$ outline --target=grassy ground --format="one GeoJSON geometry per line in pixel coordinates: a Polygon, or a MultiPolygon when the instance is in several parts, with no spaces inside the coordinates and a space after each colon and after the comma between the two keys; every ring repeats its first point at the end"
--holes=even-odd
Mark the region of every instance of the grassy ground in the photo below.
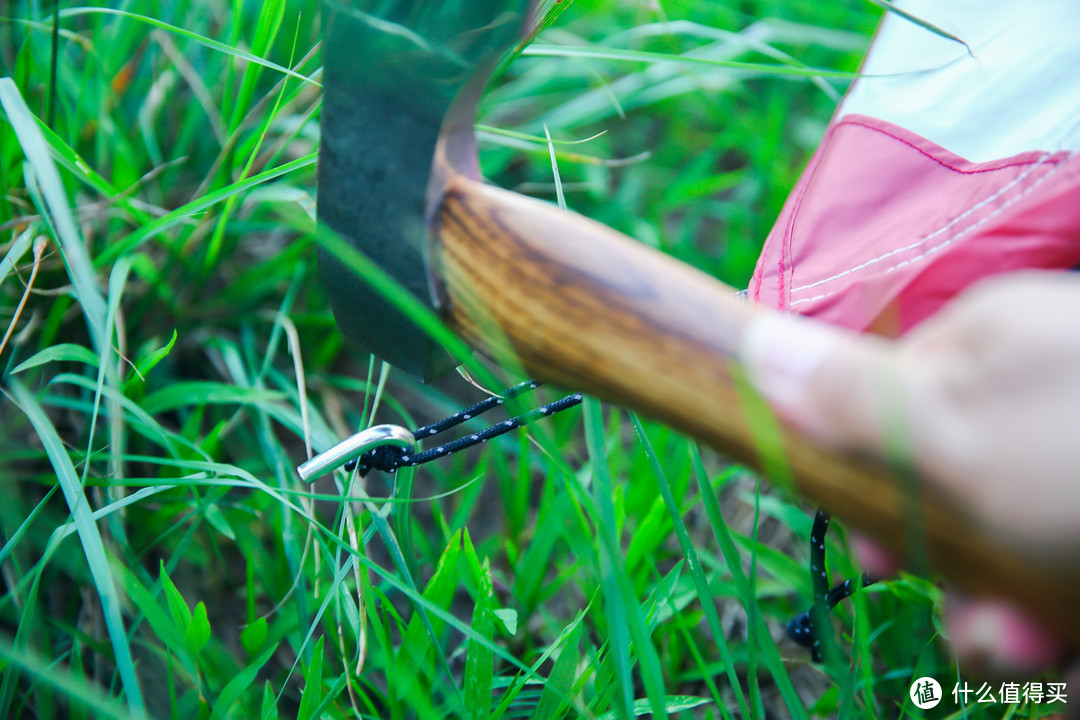
{"type": "MultiPolygon", "coordinates": [[[[810,602],[806,539],[813,511],[661,425],[591,401],[550,421],[395,479],[336,476],[308,488],[291,471],[307,454],[376,419],[416,427],[480,397],[456,374],[426,387],[385,369],[341,340],[316,280],[313,239],[320,65],[316,0],[130,0],[106,9],[61,2],[57,36],[50,3],[11,3],[0,26],[0,203],[0,330],[12,329],[0,353],[0,574],[0,717],[376,717],[397,718],[676,715],[699,717],[895,717],[916,712],[906,697],[911,676],[935,675],[951,689],[955,674],[936,642],[936,587],[909,577],[873,589],[836,611],[836,645],[823,668],[785,638],[784,624],[810,602]]],[[[550,45],[702,54],[716,64],[524,55],[515,61],[486,98],[480,122],[484,173],[501,185],[553,200],[553,174],[542,127],[559,140],[591,140],[555,146],[567,204],[740,287],[774,218],[846,84],[726,67],[728,60],[855,70],[880,10],[866,1],[629,2],[562,0],[541,40],[550,45]]],[[[837,577],[855,572],[840,530],[830,536],[830,564],[837,577]]],[[[980,711],[994,717],[1017,710],[996,704],[980,711]]]]}

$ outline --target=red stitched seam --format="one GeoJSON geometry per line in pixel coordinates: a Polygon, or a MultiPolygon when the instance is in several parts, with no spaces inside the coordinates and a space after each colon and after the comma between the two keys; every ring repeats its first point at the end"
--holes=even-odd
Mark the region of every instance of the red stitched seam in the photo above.
{"type": "MultiPolygon", "coordinates": [[[[777,309],[782,310],[789,306],[785,291],[786,257],[786,252],[794,237],[794,226],[797,220],[803,200],[813,181],[813,176],[805,178],[806,182],[802,183],[803,177],[799,181],[800,187],[798,195],[795,199],[790,218],[781,238],[780,258],[778,264],[778,300],[777,309]]],[[[820,158],[815,163],[812,172],[808,168],[805,172],[816,173],[820,158]]],[[[824,142],[830,142],[832,137],[827,137],[824,142]]],[[[792,269],[794,276],[794,267],[792,269]]]]}
{"type": "MultiPolygon", "coordinates": [[[[753,294],[753,298],[755,302],[760,301],[760,295],[763,279],[765,261],[763,257],[755,273],[755,284],[753,294]]],[[[767,248],[767,243],[763,247],[762,252],[763,256],[767,248]]]]}
{"type": "Polygon", "coordinates": [[[780,255],[778,264],[777,309],[782,311],[788,305],[785,290],[785,278],[787,262],[787,249],[792,240],[795,222],[805,193],[805,189],[809,186],[809,181],[796,200],[790,217],[781,239],[780,255]]]}
{"type": "Polygon", "coordinates": [[[781,254],[778,265],[778,310],[784,310],[786,303],[784,281],[784,276],[786,271],[785,260],[787,242],[787,236],[781,247],[781,254]]]}
{"type": "Polygon", "coordinates": [[[1049,162],[1044,160],[1017,161],[989,168],[974,170],[965,170],[949,164],[906,139],[884,129],[858,121],[845,119],[840,121],[840,125],[852,125],[862,127],[883,134],[912,148],[942,166],[961,174],[978,174],[997,171],[1003,169],[1036,164],[1040,162],[1049,162]]]}

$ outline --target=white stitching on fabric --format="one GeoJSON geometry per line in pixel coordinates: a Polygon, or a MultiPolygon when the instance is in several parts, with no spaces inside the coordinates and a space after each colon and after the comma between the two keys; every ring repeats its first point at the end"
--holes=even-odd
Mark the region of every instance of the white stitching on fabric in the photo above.
{"type": "Polygon", "coordinates": [[[892,249],[887,253],[861,263],[853,267],[821,280],[794,288],[792,294],[828,283],[864,269],[876,263],[924,245],[965,218],[992,203],[1036,171],[1047,159],[1051,157],[1051,153],[1047,153],[1022,173],[1014,178],[1006,185],[988,198],[972,206],[940,228],[923,237],[918,241],[904,247],[899,247],[892,249]]]}
{"type": "MultiPolygon", "coordinates": [[[[914,243],[905,247],[891,250],[877,257],[845,270],[832,276],[792,289],[791,294],[816,287],[846,276],[894,256],[920,247],[938,235],[948,230],[973,213],[998,199],[1004,194],[1023,181],[1053,157],[1080,128],[1079,122],[1063,134],[1056,150],[1045,153],[1030,167],[991,196],[976,204],[943,226],[914,243]]],[[[1058,165],[1036,183],[977,223],[944,240],[938,248],[944,247],[976,227],[980,226],[1017,201],[1063,167],[1076,156],[1077,152],[1067,153],[1058,165]]],[[[924,258],[935,251],[931,250],[911,259],[899,263],[885,270],[887,272],[924,258]]],[[[791,305],[814,301],[828,297],[835,293],[826,293],[815,297],[791,301],[791,305]]]]}
{"type": "MultiPolygon", "coordinates": [[[[1017,193],[988,215],[943,241],[914,257],[903,260],[884,270],[888,273],[924,259],[944,249],[972,231],[982,227],[1009,208],[1024,199],[1030,193],[1064,168],[1072,158],[1076,158],[1077,153],[1071,151],[1062,162],[1022,191],[1017,193]]],[[[834,290],[833,292],[793,301],[792,305],[820,300],[836,295],[841,290],[834,290]]],[[[856,269],[852,268],[851,273],[856,269]]]]}
{"type": "Polygon", "coordinates": [[[901,267],[921,260],[929,255],[942,249],[961,237],[977,229],[1031,193],[1048,179],[1060,171],[1076,154],[1072,153],[1064,157],[1063,162],[1039,178],[1029,187],[1001,205],[997,210],[976,222],[939,244],[912,258],[900,262],[893,266],[887,268],[885,272],[891,272],[901,267]]]}

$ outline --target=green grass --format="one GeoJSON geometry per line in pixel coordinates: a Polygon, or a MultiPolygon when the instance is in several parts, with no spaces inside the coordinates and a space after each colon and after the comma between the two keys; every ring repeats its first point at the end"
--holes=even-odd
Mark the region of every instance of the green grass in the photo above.
{"type": "MultiPolygon", "coordinates": [[[[405,718],[708,717],[895,717],[915,714],[906,697],[911,675],[935,675],[950,689],[956,672],[937,640],[940,591],[928,581],[905,577],[861,595],[836,612],[836,639],[829,663],[819,669],[783,635],[785,622],[810,602],[806,541],[813,509],[657,423],[596,402],[397,478],[335,476],[308,488],[291,468],[372,419],[416,427],[475,401],[477,391],[455,374],[423,387],[342,341],[316,279],[314,207],[319,98],[318,5],[314,0],[130,1],[108,10],[61,2],[55,64],[51,5],[9,3],[0,31],[0,293],[0,328],[14,330],[0,357],[0,717],[356,717],[405,718]],[[48,240],[24,309],[16,316],[40,236],[48,240]]],[[[761,243],[857,65],[881,10],[868,2],[564,2],[547,4],[549,25],[492,87],[482,106],[481,159],[486,175],[501,185],[562,202],[737,286],[746,284],[761,243]]],[[[837,578],[857,571],[840,531],[831,534],[830,563],[837,578]]],[[[476,377],[515,380],[496,368],[473,362],[476,377]]],[[[971,710],[989,718],[1013,711],[999,704],[971,710]]],[[[358,258],[357,271],[381,282],[358,258]]]]}

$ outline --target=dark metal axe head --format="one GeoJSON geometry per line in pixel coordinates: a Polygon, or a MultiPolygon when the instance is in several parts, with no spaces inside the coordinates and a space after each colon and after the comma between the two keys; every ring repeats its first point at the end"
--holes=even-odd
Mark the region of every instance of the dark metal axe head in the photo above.
{"type": "MultiPolygon", "coordinates": [[[[396,279],[401,289],[432,308],[434,303],[425,263],[428,228],[428,198],[437,196],[433,165],[442,130],[454,140],[442,144],[442,155],[460,170],[476,172],[472,130],[476,102],[494,65],[522,34],[529,0],[323,0],[324,73],[318,182],[318,222],[341,237],[396,279]]],[[[399,311],[395,303],[327,251],[320,249],[320,273],[337,321],[346,336],[397,367],[426,380],[453,366],[449,355],[399,311]]]]}

